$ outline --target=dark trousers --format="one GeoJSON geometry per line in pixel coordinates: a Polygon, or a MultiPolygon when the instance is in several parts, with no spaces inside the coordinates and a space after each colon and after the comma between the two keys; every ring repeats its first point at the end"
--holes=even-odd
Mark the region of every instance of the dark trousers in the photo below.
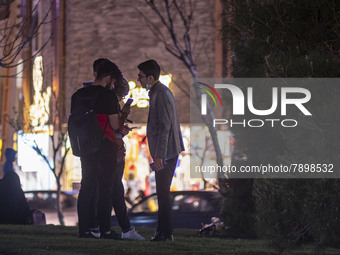
{"type": "Polygon", "coordinates": [[[157,232],[161,233],[165,235],[171,235],[173,231],[172,216],[172,202],[170,194],[170,187],[173,176],[175,170],[178,157],[170,159],[166,161],[167,163],[165,167],[155,173],[156,181],[156,189],[158,201],[158,221],[157,232]]]}
{"type": "MultiPolygon", "coordinates": [[[[124,159],[117,162],[116,170],[113,183],[112,192],[112,205],[115,211],[115,214],[119,225],[124,233],[130,230],[131,226],[130,221],[127,215],[127,209],[124,194],[125,194],[122,179],[124,171],[125,163],[124,159]]],[[[98,185],[97,190],[93,197],[90,198],[92,206],[90,220],[90,228],[96,228],[98,224],[98,208],[97,210],[98,204],[98,185]]]]}
{"type": "MultiPolygon", "coordinates": [[[[90,227],[92,214],[93,214],[93,200],[96,195],[96,188],[98,192],[98,220],[100,232],[110,231],[111,227],[112,193],[114,180],[114,176],[116,172],[116,156],[106,157],[102,159],[85,158],[81,158],[82,174],[81,188],[79,192],[77,208],[78,213],[79,233],[83,233],[88,232],[90,227]]],[[[116,155],[117,151],[116,149],[112,153],[116,155]]]]}
{"type": "Polygon", "coordinates": [[[124,194],[125,194],[124,189],[123,183],[122,182],[122,178],[124,171],[125,163],[124,159],[120,160],[117,164],[117,176],[116,176],[113,188],[112,197],[112,204],[115,211],[116,217],[119,225],[124,233],[130,230],[131,226],[130,221],[127,215],[127,211],[124,194]]]}

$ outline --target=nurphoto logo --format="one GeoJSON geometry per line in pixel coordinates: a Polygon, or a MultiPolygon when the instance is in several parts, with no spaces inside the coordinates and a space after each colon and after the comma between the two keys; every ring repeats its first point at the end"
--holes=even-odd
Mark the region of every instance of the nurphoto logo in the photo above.
{"type": "MultiPolygon", "coordinates": [[[[247,87],[246,99],[246,105],[245,102],[245,96],[243,91],[238,86],[230,84],[214,84],[214,87],[204,83],[199,83],[199,84],[208,88],[213,92],[220,102],[221,107],[223,104],[221,99],[216,89],[226,89],[231,93],[232,99],[232,116],[240,116],[245,115],[245,106],[247,110],[254,115],[259,116],[265,116],[268,118],[262,119],[257,118],[255,119],[244,119],[240,121],[233,121],[233,119],[214,119],[213,122],[214,128],[218,125],[224,125],[229,123],[230,127],[237,125],[245,127],[252,127],[257,128],[262,127],[268,123],[271,127],[275,127],[276,123],[280,123],[282,127],[296,127],[299,122],[295,119],[284,119],[270,118],[270,116],[277,111],[279,106],[280,114],[282,116],[287,116],[287,105],[294,105],[304,116],[312,116],[312,113],[306,108],[305,104],[311,100],[311,93],[308,89],[299,87],[271,87],[271,106],[266,109],[257,109],[254,105],[254,87],[247,87]]],[[[211,97],[216,107],[217,103],[212,93],[205,88],[199,87],[199,88],[208,94],[201,93],[201,115],[207,115],[207,94],[211,97]]]]}
{"type": "Polygon", "coordinates": [[[190,95],[190,178],[285,178],[340,178],[339,163],[340,137],[338,133],[340,121],[338,111],[340,107],[340,78],[220,78],[210,77],[197,80],[191,80],[190,95]]]}

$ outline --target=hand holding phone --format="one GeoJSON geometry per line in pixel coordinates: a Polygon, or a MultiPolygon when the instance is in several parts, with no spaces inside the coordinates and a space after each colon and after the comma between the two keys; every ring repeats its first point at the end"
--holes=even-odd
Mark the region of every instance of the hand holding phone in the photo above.
{"type": "Polygon", "coordinates": [[[123,135],[123,136],[127,135],[130,131],[133,131],[131,130],[137,127],[131,127],[131,128],[127,125],[125,125],[123,126],[119,129],[119,133],[123,135]]]}
{"type": "Polygon", "coordinates": [[[127,118],[127,117],[130,113],[130,107],[133,101],[133,99],[129,98],[126,102],[121,111],[125,114],[125,118],[127,118]]]}
{"type": "Polygon", "coordinates": [[[133,101],[133,99],[129,98],[126,102],[123,108],[128,107],[130,107],[133,101]]]}

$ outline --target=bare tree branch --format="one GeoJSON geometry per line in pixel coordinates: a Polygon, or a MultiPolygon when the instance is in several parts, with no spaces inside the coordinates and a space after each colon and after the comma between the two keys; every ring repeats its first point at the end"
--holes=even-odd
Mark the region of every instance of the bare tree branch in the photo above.
{"type": "MultiPolygon", "coordinates": [[[[49,130],[48,130],[50,141],[50,147],[52,151],[52,158],[49,157],[48,154],[40,148],[36,139],[30,142],[31,148],[41,157],[48,167],[48,168],[52,173],[55,179],[57,188],[57,212],[60,224],[64,225],[62,209],[60,200],[61,182],[61,177],[63,173],[66,158],[70,148],[67,144],[67,129],[61,127],[61,123],[56,120],[60,117],[61,112],[58,110],[54,112],[48,111],[48,107],[54,108],[51,105],[46,105],[41,117],[45,114],[48,114],[48,118],[47,122],[43,119],[36,122],[37,126],[34,126],[31,115],[29,113],[29,109],[25,108],[20,112],[14,110],[14,117],[6,117],[6,121],[17,131],[19,135],[24,135],[23,130],[26,126],[28,130],[24,132],[38,134],[47,130],[41,127],[48,125],[49,130]],[[24,114],[30,117],[27,119],[22,118],[24,114]],[[59,126],[55,124],[59,122],[59,126]],[[25,123],[26,120],[29,123],[25,123]],[[40,122],[44,121],[44,123],[40,122]]],[[[54,92],[52,95],[55,100],[50,104],[55,104],[55,108],[59,109],[57,96],[54,92]]],[[[50,97],[42,96],[43,100],[50,100],[50,97]]]]}
{"type": "Polygon", "coordinates": [[[40,23],[36,18],[32,21],[37,23],[28,24],[29,20],[32,18],[34,13],[37,12],[39,4],[42,2],[39,0],[37,4],[33,8],[31,12],[27,15],[19,22],[9,26],[9,19],[6,20],[5,27],[0,29],[1,33],[2,32],[0,40],[0,47],[3,53],[0,59],[0,67],[7,68],[12,68],[32,59],[38,55],[45,47],[48,43],[52,37],[52,33],[46,40],[40,48],[36,51],[34,55],[15,64],[14,63],[19,55],[26,46],[29,43],[38,36],[43,25],[48,24],[52,21],[47,20],[49,16],[52,11],[54,0],[52,0],[49,8],[43,17],[40,23]],[[30,25],[30,30],[26,36],[25,35],[28,25],[30,25]]]}
{"type": "Polygon", "coordinates": [[[141,15],[144,19],[151,32],[153,33],[155,37],[165,45],[166,45],[168,51],[177,58],[181,59],[180,58],[180,55],[177,54],[175,49],[168,43],[166,38],[162,32],[159,28],[159,27],[154,24],[140,11],[136,8],[137,13],[141,15]]]}
{"type": "MultiPolygon", "coordinates": [[[[199,80],[195,62],[192,56],[193,54],[191,39],[190,35],[191,23],[193,18],[194,10],[193,2],[189,0],[189,14],[187,14],[187,8],[184,0],[180,3],[176,0],[170,0],[156,1],[161,7],[157,7],[154,0],[144,0],[144,2],[154,12],[168,32],[168,36],[170,36],[172,43],[172,47],[170,47],[168,42],[163,42],[166,50],[171,54],[177,57],[189,70],[196,84],[199,80]],[[179,14],[183,25],[184,35],[181,41],[179,38],[178,32],[175,28],[174,18],[179,14]],[[161,11],[162,6],[164,6],[164,12],[161,11]]],[[[209,129],[215,150],[217,164],[223,166],[223,160],[221,151],[217,137],[217,128],[212,126],[212,121],[214,118],[214,114],[208,101],[207,108],[208,116],[202,116],[202,119],[209,129]]],[[[194,101],[197,105],[202,92],[197,86],[194,86],[197,100],[194,101]]],[[[224,190],[225,188],[225,184],[220,178],[219,180],[220,188],[224,190]]],[[[147,23],[152,23],[151,21],[143,16],[147,23]]],[[[149,27],[154,27],[157,25],[155,24],[149,27]]],[[[151,32],[156,33],[151,28],[151,32]]],[[[177,22],[175,26],[179,25],[177,22]]],[[[158,32],[160,29],[156,28],[158,32]]],[[[154,37],[158,38],[157,35],[154,37]]]]}
{"type": "Polygon", "coordinates": [[[48,166],[55,176],[54,166],[52,166],[47,158],[47,157],[41,149],[37,143],[37,141],[35,140],[33,141],[34,145],[33,149],[40,155],[38,156],[41,156],[48,166]]]}
{"type": "MultiPolygon", "coordinates": [[[[66,158],[66,156],[70,150],[71,149],[68,145],[67,147],[67,142],[68,138],[67,133],[64,133],[62,139],[62,144],[64,144],[64,148],[65,152],[63,157],[62,158],[60,169],[64,169],[65,162],[66,158]]],[[[60,180],[60,178],[62,174],[62,170],[61,172],[60,170],[58,176],[60,180]]]]}
{"type": "Polygon", "coordinates": [[[185,43],[186,50],[188,53],[191,52],[191,47],[190,30],[192,15],[192,13],[190,13],[187,17],[183,11],[185,12],[186,10],[185,6],[179,6],[177,2],[177,0],[173,0],[175,6],[177,11],[180,15],[184,26],[185,28],[185,33],[183,37],[183,40],[185,43]]]}

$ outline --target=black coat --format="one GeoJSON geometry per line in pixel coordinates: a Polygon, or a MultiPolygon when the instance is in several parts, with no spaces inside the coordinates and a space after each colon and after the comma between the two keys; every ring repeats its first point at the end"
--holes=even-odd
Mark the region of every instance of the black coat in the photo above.
{"type": "Polygon", "coordinates": [[[2,180],[0,180],[0,224],[26,224],[28,218],[30,214],[30,209],[25,197],[24,193],[21,187],[19,176],[13,171],[8,172],[2,180]]]}

